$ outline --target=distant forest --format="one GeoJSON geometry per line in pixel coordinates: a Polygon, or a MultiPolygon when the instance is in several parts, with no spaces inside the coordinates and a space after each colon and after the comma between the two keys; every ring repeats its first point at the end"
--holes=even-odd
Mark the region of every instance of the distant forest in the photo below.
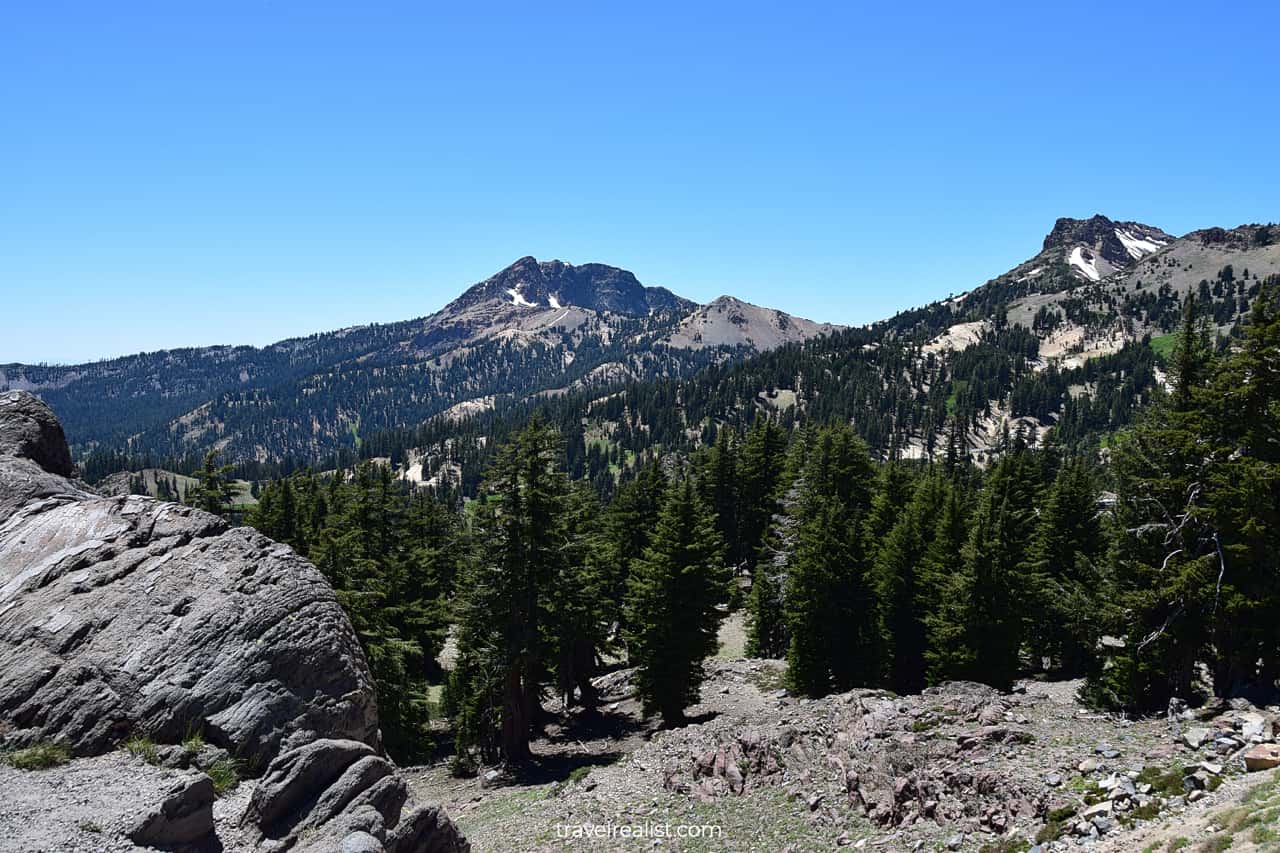
{"type": "MultiPolygon", "coordinates": [[[[1239,339],[1216,340],[1201,297],[1188,298],[1167,357],[1169,390],[1154,381],[1151,347],[1133,346],[1077,370],[1034,374],[1027,366],[1033,344],[1019,328],[998,328],[945,368],[918,356],[915,341],[882,344],[873,362],[859,330],[707,372],[692,381],[644,383],[614,405],[621,456],[601,456],[583,439],[580,403],[562,398],[521,422],[508,414],[450,430],[490,429],[478,479],[416,487],[368,461],[324,475],[302,470],[264,485],[246,521],[310,558],[332,583],[358,631],[376,677],[389,746],[402,759],[431,750],[430,715],[449,717],[459,773],[493,758],[523,761],[547,691],[590,710],[596,700],[590,680],[610,667],[633,665],[644,708],[674,725],[693,701],[721,619],[737,608],[746,613],[752,655],[786,658],[791,689],[811,697],[866,684],[908,693],[947,679],[976,679],[1005,689],[1019,676],[1084,677],[1088,702],[1134,712],[1161,712],[1172,698],[1273,694],[1280,668],[1280,280],[1261,287],[1239,339]],[[972,459],[961,436],[996,388],[1013,386],[1027,410],[1061,400],[1070,413],[1041,440],[1028,430],[1010,430],[983,460],[972,459]],[[770,370],[810,394],[803,416],[735,404],[770,370]],[[942,431],[931,461],[907,459],[894,440],[911,418],[942,431]],[[1099,393],[1072,410],[1064,389],[1081,381],[1096,381],[1099,393]],[[457,660],[447,671],[436,660],[453,629],[457,660]],[[703,414],[738,412],[711,424],[703,414]]],[[[229,511],[224,485],[233,472],[207,459],[195,497],[212,510],[229,511]]],[[[433,426],[413,436],[388,434],[370,454],[391,456],[431,439],[433,426]]]]}

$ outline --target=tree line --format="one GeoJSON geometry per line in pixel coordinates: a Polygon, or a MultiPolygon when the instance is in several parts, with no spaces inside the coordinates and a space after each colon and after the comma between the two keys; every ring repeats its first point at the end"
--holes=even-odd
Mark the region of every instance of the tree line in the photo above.
{"type": "Polygon", "coordinates": [[[1157,390],[1134,424],[1110,436],[1101,454],[1083,454],[1028,430],[1011,430],[985,466],[976,465],[959,434],[928,462],[877,453],[846,419],[797,424],[761,413],[748,425],[723,423],[691,454],[651,447],[606,497],[570,468],[563,431],[537,417],[503,438],[472,497],[413,487],[375,463],[334,475],[300,474],[266,485],[249,521],[309,557],[332,582],[355,625],[375,673],[390,742],[403,752],[423,742],[430,684],[443,685],[442,709],[451,720],[460,768],[488,760],[528,761],[531,739],[555,710],[598,713],[594,678],[611,668],[630,666],[645,710],[676,726],[697,696],[704,658],[715,652],[717,624],[735,606],[746,610],[751,655],[786,658],[791,689],[809,696],[873,684],[908,693],[947,679],[972,679],[1004,688],[1025,674],[1086,678],[1085,696],[1098,705],[1137,711],[1161,711],[1171,698],[1274,690],[1280,663],[1280,281],[1261,288],[1239,344],[1223,350],[1189,298],[1172,355],[1168,391],[1157,390]],[[435,662],[452,629],[457,659],[447,671],[435,662]]]}

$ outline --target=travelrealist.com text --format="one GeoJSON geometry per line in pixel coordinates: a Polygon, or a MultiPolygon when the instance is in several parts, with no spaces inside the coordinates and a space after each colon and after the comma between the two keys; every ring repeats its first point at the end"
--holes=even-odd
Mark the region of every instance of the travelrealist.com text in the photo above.
{"type": "Polygon", "coordinates": [[[605,823],[557,824],[555,828],[556,837],[562,839],[629,839],[686,838],[717,839],[721,837],[722,826],[714,824],[675,824],[666,822],[660,823],[618,824],[605,823]]]}

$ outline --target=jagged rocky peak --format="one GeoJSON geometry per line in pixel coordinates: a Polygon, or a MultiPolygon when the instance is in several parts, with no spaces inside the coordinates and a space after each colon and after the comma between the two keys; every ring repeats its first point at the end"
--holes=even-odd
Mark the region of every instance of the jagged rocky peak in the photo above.
{"type": "Polygon", "coordinates": [[[493,276],[469,289],[457,302],[468,307],[483,301],[493,300],[524,308],[548,310],[571,306],[641,317],[653,311],[691,308],[695,304],[659,287],[646,287],[629,271],[598,263],[575,265],[559,260],[541,261],[526,255],[493,276]]]}
{"type": "Polygon", "coordinates": [[[1046,236],[1043,246],[1044,252],[1062,248],[1067,263],[1078,277],[1087,280],[1097,281],[1159,250],[1173,241],[1174,237],[1158,228],[1134,221],[1115,221],[1099,214],[1087,219],[1058,218],[1051,232],[1046,236]]]}

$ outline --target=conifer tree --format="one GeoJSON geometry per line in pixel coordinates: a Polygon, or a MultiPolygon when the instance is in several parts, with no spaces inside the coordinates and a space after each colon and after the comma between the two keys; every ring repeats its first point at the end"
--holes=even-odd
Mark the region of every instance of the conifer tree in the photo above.
{"type": "Polygon", "coordinates": [[[952,487],[941,471],[933,470],[918,481],[911,499],[877,552],[872,571],[889,686],[898,693],[919,692],[926,684],[928,633],[925,617],[937,603],[937,593],[924,569],[927,554],[937,532],[944,505],[951,496],[952,487]]]}
{"type": "Polygon", "coordinates": [[[1007,690],[1021,667],[1019,658],[1030,594],[1023,566],[1027,544],[1034,526],[1038,472],[1030,453],[1013,441],[1012,451],[997,463],[981,493],[956,574],[948,582],[940,607],[928,616],[931,649],[927,652],[931,680],[970,679],[1007,690]]]}
{"type": "Polygon", "coordinates": [[[1217,537],[1204,501],[1211,459],[1208,442],[1207,381],[1215,368],[1191,299],[1187,300],[1172,360],[1173,391],[1142,416],[1133,430],[1113,443],[1112,463],[1118,494],[1116,521],[1120,534],[1112,552],[1112,631],[1126,643],[1106,668],[1091,680],[1088,693],[1094,701],[1129,709],[1161,710],[1172,696],[1194,697],[1197,661],[1209,651],[1210,626],[1217,606],[1217,537]]]}
{"type": "Polygon", "coordinates": [[[1092,650],[1100,633],[1092,617],[1095,611],[1091,603],[1104,582],[1096,563],[1104,554],[1107,546],[1098,509],[1096,490],[1085,466],[1080,460],[1070,460],[1061,466],[1045,499],[1033,539],[1028,550],[1027,569],[1031,598],[1029,641],[1034,661],[1049,659],[1051,667],[1067,677],[1083,676],[1092,659],[1092,650]]]}
{"type": "Polygon", "coordinates": [[[668,726],[683,722],[685,708],[697,700],[703,676],[702,661],[718,649],[717,630],[727,598],[729,577],[723,559],[723,544],[716,530],[714,516],[703,502],[691,480],[682,477],[669,487],[650,546],[631,568],[627,596],[629,653],[637,669],[636,684],[646,713],[658,713],[668,726]]]}
{"type": "Polygon", "coordinates": [[[203,466],[196,474],[197,483],[194,493],[189,492],[186,498],[189,504],[210,513],[224,515],[230,510],[235,496],[235,486],[231,474],[234,466],[228,465],[217,466],[218,450],[210,450],[205,454],[203,466]]]}
{"type": "Polygon", "coordinates": [[[793,555],[788,564],[782,606],[786,626],[788,670],[793,687],[810,695],[821,695],[831,689],[875,683],[880,667],[875,609],[861,533],[871,502],[871,464],[868,450],[845,423],[828,425],[817,433],[807,454],[800,497],[795,510],[800,521],[793,555]]]}
{"type": "Polygon", "coordinates": [[[549,680],[551,597],[564,566],[570,535],[567,525],[568,487],[559,435],[536,418],[497,453],[484,485],[474,524],[478,553],[464,579],[464,597],[459,607],[458,663],[449,686],[459,711],[455,724],[460,754],[477,748],[484,758],[520,762],[530,760],[530,732],[541,712],[541,695],[549,680]]]}
{"type": "Polygon", "coordinates": [[[737,508],[737,535],[734,550],[750,567],[754,566],[758,551],[772,519],[782,484],[782,475],[786,461],[786,435],[777,423],[763,414],[758,413],[743,442],[737,468],[737,492],[739,496],[737,508]]]}

